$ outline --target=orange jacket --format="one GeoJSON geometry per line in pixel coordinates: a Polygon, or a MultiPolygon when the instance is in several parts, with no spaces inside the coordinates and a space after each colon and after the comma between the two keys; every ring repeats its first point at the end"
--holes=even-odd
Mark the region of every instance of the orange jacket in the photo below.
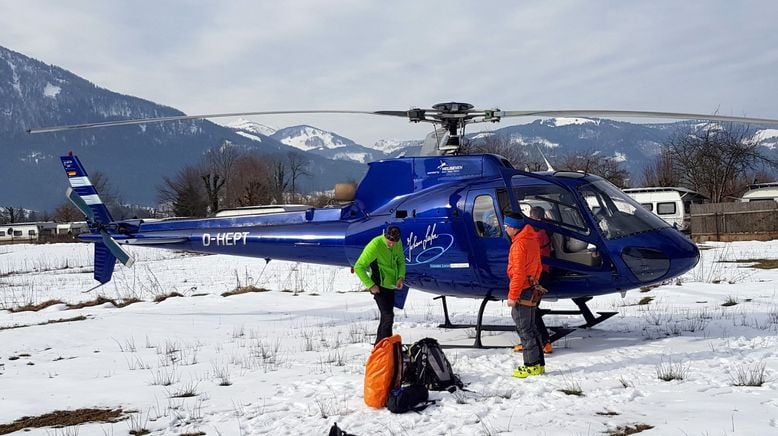
{"type": "MultiPolygon", "coordinates": [[[[549,236],[545,229],[538,229],[536,233],[540,247],[540,253],[541,257],[551,257],[552,250],[551,243],[549,236]]],[[[546,264],[542,264],[542,270],[547,273],[550,272],[550,266],[546,264]]]]}
{"type": "Polygon", "coordinates": [[[525,225],[523,229],[513,237],[509,253],[507,272],[508,277],[510,281],[508,299],[514,300],[518,300],[522,290],[530,287],[527,277],[531,276],[537,280],[540,276],[542,270],[540,250],[540,246],[535,230],[529,225],[525,225]]]}

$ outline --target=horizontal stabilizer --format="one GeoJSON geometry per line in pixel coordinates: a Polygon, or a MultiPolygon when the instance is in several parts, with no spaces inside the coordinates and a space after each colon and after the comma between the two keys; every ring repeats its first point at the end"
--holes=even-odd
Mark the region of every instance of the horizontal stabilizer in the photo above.
{"type": "Polygon", "coordinates": [[[121,247],[117,243],[106,231],[101,231],[102,238],[102,242],[108,249],[114,258],[119,260],[124,266],[131,267],[134,263],[134,258],[121,247]]]}
{"type": "Polygon", "coordinates": [[[94,221],[94,214],[91,209],[79,194],[74,191],[72,187],[68,187],[66,191],[66,196],[77,209],[83,213],[86,218],[90,221],[94,221]]]}

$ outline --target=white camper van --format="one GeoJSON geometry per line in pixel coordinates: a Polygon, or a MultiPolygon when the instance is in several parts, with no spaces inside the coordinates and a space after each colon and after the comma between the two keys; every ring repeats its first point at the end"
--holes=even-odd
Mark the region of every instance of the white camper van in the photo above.
{"type": "Polygon", "coordinates": [[[647,187],[643,188],[630,188],[622,190],[638,202],[644,207],[652,212],[667,222],[680,230],[689,231],[691,216],[691,204],[703,203],[708,199],[701,194],[685,188],[675,187],[647,187]]]}
{"type": "Polygon", "coordinates": [[[743,195],[740,201],[753,203],[756,202],[771,202],[773,201],[778,202],[778,182],[769,182],[771,183],[754,184],[749,186],[749,190],[743,195]]]}

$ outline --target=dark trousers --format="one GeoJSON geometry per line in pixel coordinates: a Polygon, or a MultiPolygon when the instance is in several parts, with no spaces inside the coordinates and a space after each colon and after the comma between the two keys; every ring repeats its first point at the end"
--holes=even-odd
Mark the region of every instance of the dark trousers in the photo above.
{"type": "Polygon", "coordinates": [[[377,344],[381,339],[392,336],[392,329],[394,318],[394,290],[382,287],[381,286],[378,294],[373,295],[379,310],[380,316],[375,344],[377,344]]]}
{"type": "Polygon", "coordinates": [[[540,365],[546,366],[542,349],[541,337],[537,327],[536,318],[539,316],[537,307],[522,306],[517,303],[511,310],[511,315],[516,325],[523,347],[523,360],[525,366],[540,365]]]}

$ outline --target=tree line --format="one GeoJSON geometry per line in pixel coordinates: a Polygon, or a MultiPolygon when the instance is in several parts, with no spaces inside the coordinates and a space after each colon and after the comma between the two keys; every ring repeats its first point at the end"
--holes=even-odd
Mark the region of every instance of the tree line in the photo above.
{"type": "MultiPolygon", "coordinates": [[[[331,202],[331,196],[326,194],[303,194],[299,188],[301,179],[312,175],[308,169],[311,162],[304,154],[296,152],[274,155],[254,153],[226,143],[207,152],[196,164],[183,167],[175,174],[165,178],[158,190],[159,208],[151,208],[126,205],[103,173],[94,172],[90,178],[115,219],[173,216],[203,217],[211,215],[221,209],[268,204],[304,203],[319,207],[331,202]]],[[[778,161],[768,156],[754,138],[754,130],[749,125],[708,123],[702,125],[690,123],[675,131],[661,147],[659,153],[643,170],[637,186],[666,187],[683,187],[703,194],[713,202],[731,201],[742,196],[750,184],[772,181],[778,166],[778,161]]],[[[601,176],[620,188],[632,187],[632,180],[621,159],[592,150],[555,155],[553,150],[541,142],[518,147],[509,136],[494,134],[469,144],[469,153],[492,153],[504,156],[517,168],[533,171],[547,170],[546,160],[556,170],[581,171],[601,176]]],[[[67,200],[53,211],[40,213],[17,207],[0,207],[0,223],[54,220],[64,222],[84,220],[83,215],[67,200]]]]}
{"type": "Polygon", "coordinates": [[[547,169],[546,159],[555,170],[582,171],[602,177],[620,188],[635,187],[682,187],[701,193],[714,203],[732,201],[741,196],[751,184],[774,181],[778,162],[767,155],[754,137],[754,129],[748,125],[707,123],[701,125],[688,123],[673,133],[661,147],[659,153],[643,170],[637,185],[624,166],[624,162],[615,156],[605,156],[593,149],[556,155],[552,149],[540,141],[519,148],[508,135],[490,135],[473,144],[470,148],[471,152],[500,154],[505,157],[517,168],[533,171],[543,171],[547,169]]]}

